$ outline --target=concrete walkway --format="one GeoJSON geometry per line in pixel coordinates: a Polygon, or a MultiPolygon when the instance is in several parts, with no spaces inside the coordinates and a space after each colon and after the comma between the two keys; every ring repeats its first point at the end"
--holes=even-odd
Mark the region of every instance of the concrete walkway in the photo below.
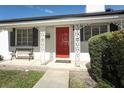
{"type": "Polygon", "coordinates": [[[38,81],[34,87],[35,88],[68,88],[69,84],[68,86],[69,82],[69,71],[65,70],[47,70],[43,77],[38,81]]]}

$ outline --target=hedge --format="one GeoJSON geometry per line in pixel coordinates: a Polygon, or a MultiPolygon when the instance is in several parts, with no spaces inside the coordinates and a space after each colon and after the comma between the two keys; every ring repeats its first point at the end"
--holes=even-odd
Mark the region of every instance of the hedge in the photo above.
{"type": "Polygon", "coordinates": [[[93,37],[88,40],[89,44],[89,52],[91,59],[91,73],[92,77],[97,81],[104,80],[110,81],[109,82],[116,87],[124,87],[124,30],[120,30],[122,31],[110,32],[108,32],[104,34],[98,35],[93,37]]]}

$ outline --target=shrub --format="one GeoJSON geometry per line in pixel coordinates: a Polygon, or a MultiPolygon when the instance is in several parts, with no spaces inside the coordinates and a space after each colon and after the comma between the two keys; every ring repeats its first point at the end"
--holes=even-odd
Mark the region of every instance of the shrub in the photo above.
{"type": "Polygon", "coordinates": [[[99,81],[95,87],[96,88],[110,88],[115,86],[111,85],[111,83],[107,81],[103,80],[102,80],[100,81],[99,81]]]}
{"type": "Polygon", "coordinates": [[[3,59],[3,56],[1,54],[0,56],[0,61],[4,60],[3,59]]]}
{"type": "Polygon", "coordinates": [[[107,32],[107,33],[95,36],[89,39],[89,51],[91,59],[91,74],[92,76],[96,81],[100,81],[101,79],[105,79],[110,82],[117,87],[124,87],[124,30],[120,30],[122,31],[111,32],[107,32]]]}
{"type": "MultiPolygon", "coordinates": [[[[98,35],[93,37],[89,39],[89,51],[91,59],[91,72],[93,77],[96,81],[100,81],[98,80],[102,78],[102,54],[106,47],[107,47],[107,44],[106,39],[108,39],[104,36],[107,34],[100,34],[102,35],[98,35]]],[[[106,33],[109,34],[111,33],[106,33]]]]}

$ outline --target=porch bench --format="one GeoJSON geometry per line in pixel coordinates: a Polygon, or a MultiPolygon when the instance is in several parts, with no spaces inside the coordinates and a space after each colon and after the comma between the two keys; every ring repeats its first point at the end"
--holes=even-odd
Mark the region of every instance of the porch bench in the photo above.
{"type": "Polygon", "coordinates": [[[29,60],[32,59],[33,59],[33,48],[16,48],[16,58],[24,59],[28,58],[29,60]]]}

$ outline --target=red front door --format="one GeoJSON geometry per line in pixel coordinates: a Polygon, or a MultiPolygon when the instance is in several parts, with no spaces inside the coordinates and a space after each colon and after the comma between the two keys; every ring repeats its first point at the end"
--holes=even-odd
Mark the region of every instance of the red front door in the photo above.
{"type": "Polygon", "coordinates": [[[68,58],[69,56],[69,27],[57,27],[56,30],[56,57],[59,58],[68,58]]]}

